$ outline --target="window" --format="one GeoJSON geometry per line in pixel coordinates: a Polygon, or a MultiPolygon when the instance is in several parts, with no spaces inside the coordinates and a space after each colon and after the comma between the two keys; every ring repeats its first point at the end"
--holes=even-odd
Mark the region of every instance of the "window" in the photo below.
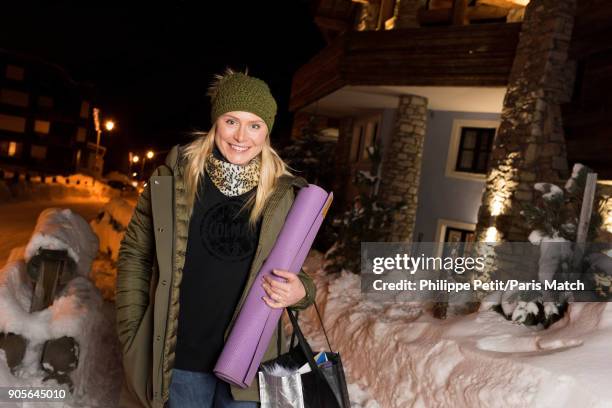
{"type": "Polygon", "coordinates": [[[38,160],[42,160],[46,158],[47,152],[47,148],[46,146],[36,145],[32,145],[31,148],[31,157],[38,160]]]}
{"type": "Polygon", "coordinates": [[[486,173],[489,158],[496,133],[499,126],[499,121],[491,120],[473,120],[455,119],[453,123],[447,158],[445,176],[478,181],[485,181],[486,173]]]}
{"type": "Polygon", "coordinates": [[[41,120],[37,120],[35,121],[34,130],[35,132],[41,134],[48,134],[50,130],[50,122],[48,121],[41,120]]]}
{"type": "Polygon", "coordinates": [[[76,141],[81,142],[85,142],[86,140],[87,135],[87,131],[85,128],[81,127],[77,128],[76,141]]]}
{"type": "Polygon", "coordinates": [[[18,132],[22,133],[25,132],[25,128],[26,120],[24,117],[14,116],[12,115],[0,114],[0,129],[14,132],[18,132]]]}
{"type": "Polygon", "coordinates": [[[366,148],[375,145],[378,137],[380,120],[380,115],[370,117],[356,120],[353,127],[353,135],[350,152],[350,162],[356,162],[370,159],[366,148]]]}
{"type": "Polygon", "coordinates": [[[447,226],[445,233],[444,242],[466,242],[474,240],[474,231],[453,227],[447,226]]]}
{"type": "Polygon", "coordinates": [[[13,65],[7,65],[5,73],[7,79],[17,80],[18,81],[22,81],[24,77],[24,69],[21,67],[13,65]]]}
{"type": "Polygon", "coordinates": [[[491,150],[493,139],[495,135],[496,129],[492,128],[462,127],[457,161],[455,170],[459,171],[486,174],[488,160],[491,150]]]}
{"type": "Polygon", "coordinates": [[[23,107],[28,107],[29,97],[27,93],[19,91],[7,89],[0,89],[0,102],[6,104],[23,107]]]}
{"type": "Polygon", "coordinates": [[[80,117],[86,119],[89,117],[90,103],[87,101],[83,101],[81,105],[80,117]]]}
{"type": "Polygon", "coordinates": [[[439,219],[438,222],[436,236],[436,242],[441,244],[437,247],[438,252],[437,256],[443,257],[450,256],[462,256],[471,250],[471,247],[475,239],[475,232],[476,224],[446,219],[439,219]]]}
{"type": "Polygon", "coordinates": [[[442,257],[460,257],[469,252],[475,237],[475,231],[447,226],[444,239],[445,245],[442,257]]]}
{"type": "Polygon", "coordinates": [[[14,157],[19,158],[21,155],[22,147],[22,143],[17,142],[13,141],[0,141],[0,156],[9,157],[14,157]]]}
{"type": "Polygon", "coordinates": [[[38,99],[38,106],[44,108],[52,108],[53,106],[53,98],[48,96],[39,96],[38,99]]]}

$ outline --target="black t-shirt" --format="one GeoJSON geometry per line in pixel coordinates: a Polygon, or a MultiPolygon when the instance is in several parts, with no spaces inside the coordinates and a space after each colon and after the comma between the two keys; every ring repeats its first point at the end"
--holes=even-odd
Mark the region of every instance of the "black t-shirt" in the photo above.
{"type": "MultiPolygon", "coordinates": [[[[236,216],[246,199],[256,192],[256,187],[240,196],[229,197],[220,192],[206,173],[200,183],[199,198],[195,200],[188,233],[188,240],[179,297],[180,307],[175,362],[175,368],[191,371],[212,372],[224,344],[224,333],[229,324],[247,280],[250,267],[256,250],[261,222],[261,217],[254,232],[248,230],[248,222],[251,209],[246,209],[236,216]]],[[[213,153],[222,160],[227,161],[215,147],[213,153]]]]}

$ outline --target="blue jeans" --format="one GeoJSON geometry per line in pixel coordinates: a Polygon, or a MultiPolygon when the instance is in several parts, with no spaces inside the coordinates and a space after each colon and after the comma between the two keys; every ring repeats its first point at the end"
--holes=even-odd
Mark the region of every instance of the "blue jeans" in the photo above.
{"type": "Polygon", "coordinates": [[[230,391],[230,387],[228,383],[219,379],[213,373],[193,372],[174,368],[173,370],[171,383],[169,393],[169,408],[256,408],[260,406],[259,402],[245,401],[234,401],[230,391]]]}

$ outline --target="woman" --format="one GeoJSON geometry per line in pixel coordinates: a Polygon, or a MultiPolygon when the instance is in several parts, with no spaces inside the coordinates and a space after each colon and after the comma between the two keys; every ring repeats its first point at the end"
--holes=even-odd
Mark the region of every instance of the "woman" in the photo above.
{"type": "MultiPolygon", "coordinates": [[[[314,302],[315,287],[311,279],[302,271],[297,275],[281,270],[273,272],[287,281],[267,280],[255,283],[256,275],[273,246],[298,189],[307,185],[306,181],[289,173],[285,164],[269,144],[276,111],[276,103],[264,81],[228,69],[225,74],[217,77],[210,89],[212,128],[187,146],[173,148],[163,165],[156,170],[139,199],[119,251],[116,304],[118,334],[122,346],[125,380],[120,403],[120,407],[257,407],[259,399],[257,379],[246,390],[231,386],[211,373],[248,291],[255,284],[262,284],[267,295],[262,300],[271,308],[304,309],[314,302]]],[[[278,351],[276,338],[284,334],[275,332],[263,358],[263,362],[287,350],[283,341],[278,351]]]]}

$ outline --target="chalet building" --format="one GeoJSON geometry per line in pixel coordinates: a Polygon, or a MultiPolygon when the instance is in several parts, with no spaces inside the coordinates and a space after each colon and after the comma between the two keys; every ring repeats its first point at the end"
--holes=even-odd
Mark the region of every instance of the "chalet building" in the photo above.
{"type": "Polygon", "coordinates": [[[76,82],[60,67],[37,58],[0,50],[0,169],[16,174],[39,175],[65,175],[79,172],[99,177],[102,170],[104,147],[96,149],[92,100],[92,89],[76,82]]]}
{"type": "Polygon", "coordinates": [[[580,162],[593,168],[603,182],[612,179],[612,117],[604,113],[610,109],[612,77],[611,7],[602,0],[400,0],[364,0],[360,2],[321,0],[314,7],[315,20],[329,44],[294,74],[290,106],[295,115],[294,133],[296,137],[305,119],[314,115],[322,130],[337,137],[336,205],[345,206],[357,192],[350,182],[357,171],[370,169],[366,147],[379,142],[383,156],[379,194],[384,202],[408,202],[408,206],[388,232],[388,241],[527,240],[527,231],[520,213],[520,203],[533,200],[533,184],[538,181],[559,182],[567,178],[574,163],[580,162]]]}

